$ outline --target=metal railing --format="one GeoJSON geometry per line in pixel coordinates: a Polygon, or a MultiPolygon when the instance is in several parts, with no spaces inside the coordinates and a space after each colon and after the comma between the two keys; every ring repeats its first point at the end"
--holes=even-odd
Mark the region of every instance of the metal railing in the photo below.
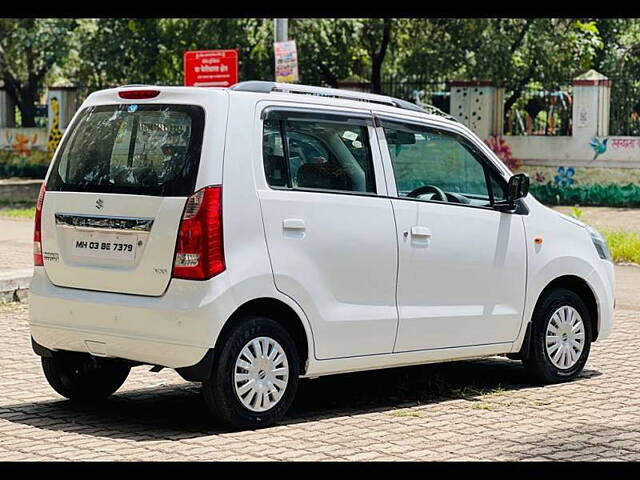
{"type": "Polygon", "coordinates": [[[609,134],[613,136],[640,136],[640,81],[630,77],[631,76],[611,78],[611,94],[609,134]]]}
{"type": "Polygon", "coordinates": [[[449,82],[440,79],[426,78],[407,78],[390,77],[384,79],[381,83],[382,93],[389,96],[406,100],[426,109],[429,104],[446,113],[450,113],[450,91],[449,82]]]}
{"type": "MultiPolygon", "coordinates": [[[[572,89],[570,85],[553,91],[528,89],[523,92],[510,108],[505,108],[504,128],[503,133],[507,135],[565,136],[572,135],[572,120],[573,106],[572,89]]],[[[512,93],[506,92],[505,99],[509,98],[512,93]]]]}

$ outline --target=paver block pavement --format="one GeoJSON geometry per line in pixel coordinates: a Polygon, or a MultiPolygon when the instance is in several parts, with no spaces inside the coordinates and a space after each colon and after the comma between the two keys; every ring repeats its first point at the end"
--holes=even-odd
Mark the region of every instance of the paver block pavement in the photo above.
{"type": "Polygon", "coordinates": [[[343,375],[301,381],[297,400],[280,426],[253,431],[231,432],[210,420],[197,384],[185,382],[171,369],[152,374],[147,367],[135,367],[121,390],[109,399],[92,405],[65,401],[46,384],[38,358],[31,350],[26,303],[15,303],[0,306],[0,460],[125,460],[445,460],[640,460],[640,356],[640,311],[618,310],[612,336],[594,345],[584,373],[578,380],[565,384],[542,386],[532,385],[520,363],[501,357],[343,375]]]}

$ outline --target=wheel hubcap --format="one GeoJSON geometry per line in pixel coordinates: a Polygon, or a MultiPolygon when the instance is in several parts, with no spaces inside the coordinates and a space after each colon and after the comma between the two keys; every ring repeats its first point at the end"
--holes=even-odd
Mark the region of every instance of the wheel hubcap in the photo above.
{"type": "Polygon", "coordinates": [[[574,366],[578,361],[584,348],[585,336],[585,329],[583,321],[576,309],[570,306],[564,306],[557,309],[551,317],[547,326],[546,337],[546,350],[548,357],[554,366],[561,369],[568,369],[574,366]]]}
{"type": "Polygon", "coordinates": [[[280,401],[286,389],[288,383],[289,371],[287,358],[283,348],[277,341],[268,337],[258,337],[247,343],[241,351],[235,363],[234,376],[234,383],[236,394],[245,407],[254,412],[263,412],[272,408],[280,401]]]}

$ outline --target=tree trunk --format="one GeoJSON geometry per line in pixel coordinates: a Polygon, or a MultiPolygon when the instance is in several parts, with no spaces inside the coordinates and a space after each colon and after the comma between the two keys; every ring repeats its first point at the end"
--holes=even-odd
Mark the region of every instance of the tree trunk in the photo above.
{"type": "Polygon", "coordinates": [[[522,92],[531,79],[535,70],[537,62],[533,61],[526,75],[520,81],[510,97],[509,97],[505,103],[504,110],[506,112],[508,112],[516,101],[520,98],[522,92]]]}
{"type": "Polygon", "coordinates": [[[329,84],[331,88],[338,88],[338,79],[325,64],[320,63],[319,66],[320,73],[325,81],[329,84]]]}
{"type": "Polygon", "coordinates": [[[29,128],[37,127],[35,121],[36,116],[35,97],[34,95],[31,100],[24,100],[19,107],[21,113],[22,123],[22,127],[29,128]]]}
{"type": "Polygon", "coordinates": [[[26,128],[35,127],[36,105],[38,98],[38,92],[39,78],[30,74],[28,79],[25,83],[21,85],[18,80],[14,78],[6,71],[3,77],[4,83],[4,87],[11,99],[18,108],[21,114],[21,126],[26,128]]]}
{"type": "Polygon", "coordinates": [[[38,81],[31,75],[29,75],[29,79],[25,82],[19,90],[18,103],[18,107],[21,113],[22,119],[22,127],[28,128],[36,126],[35,122],[36,114],[36,105],[38,98],[38,81]]]}
{"type": "Polygon", "coordinates": [[[371,75],[372,93],[382,93],[381,78],[382,67],[391,35],[392,20],[388,18],[384,20],[382,41],[380,47],[380,48],[377,52],[373,51],[372,58],[372,66],[371,75]]]}

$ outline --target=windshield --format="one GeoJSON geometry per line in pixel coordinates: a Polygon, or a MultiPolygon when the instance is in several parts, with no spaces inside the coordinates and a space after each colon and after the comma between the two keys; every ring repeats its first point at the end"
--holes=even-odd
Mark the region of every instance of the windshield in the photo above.
{"type": "Polygon", "coordinates": [[[167,196],[188,196],[194,191],[201,149],[204,121],[204,110],[198,106],[155,104],[150,105],[120,104],[89,107],[83,110],[73,124],[54,160],[54,166],[47,184],[47,190],[105,192],[167,196]]]}

